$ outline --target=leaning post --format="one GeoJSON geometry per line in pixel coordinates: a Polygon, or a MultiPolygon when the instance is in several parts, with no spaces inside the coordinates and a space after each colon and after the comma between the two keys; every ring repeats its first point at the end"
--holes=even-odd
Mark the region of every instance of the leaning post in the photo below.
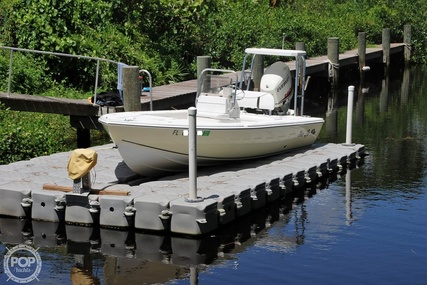
{"type": "Polygon", "coordinates": [[[328,38],[328,45],[327,49],[329,64],[329,77],[332,81],[332,86],[333,88],[337,87],[338,83],[339,69],[339,38],[337,37],[332,37],[328,38]]]}
{"type": "Polygon", "coordinates": [[[141,87],[139,77],[139,70],[140,70],[138,66],[124,66],[122,71],[123,81],[123,104],[125,111],[141,111],[141,98],[140,100],[141,92],[141,87]]]}

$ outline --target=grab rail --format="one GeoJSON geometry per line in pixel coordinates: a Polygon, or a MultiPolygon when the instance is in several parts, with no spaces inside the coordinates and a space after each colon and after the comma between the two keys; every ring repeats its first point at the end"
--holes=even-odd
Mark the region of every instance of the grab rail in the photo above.
{"type": "Polygon", "coordinates": [[[29,49],[19,48],[4,46],[0,46],[0,49],[10,50],[9,68],[8,81],[8,86],[7,95],[9,98],[11,87],[12,68],[13,62],[13,52],[15,51],[35,53],[41,54],[58,56],[75,58],[80,59],[95,60],[97,61],[95,81],[94,94],[94,102],[96,102],[96,97],[98,85],[99,69],[99,65],[100,61],[116,64],[118,65],[123,63],[103,58],[78,55],[69,54],[57,52],[52,52],[36,50],[29,49]]]}

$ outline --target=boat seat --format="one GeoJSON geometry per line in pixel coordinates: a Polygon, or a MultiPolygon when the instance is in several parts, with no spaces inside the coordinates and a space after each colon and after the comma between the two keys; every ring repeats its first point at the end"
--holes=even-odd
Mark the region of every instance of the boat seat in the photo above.
{"type": "Polygon", "coordinates": [[[229,102],[228,98],[221,96],[217,94],[202,93],[198,98],[196,108],[197,108],[197,112],[199,116],[210,116],[227,115],[231,107],[231,103],[229,102]]]}
{"type": "Polygon", "coordinates": [[[238,91],[237,96],[239,106],[243,108],[249,108],[258,109],[273,110],[275,107],[275,100],[273,95],[269,93],[264,92],[252,91],[248,91],[244,90],[246,91],[238,91]]]}

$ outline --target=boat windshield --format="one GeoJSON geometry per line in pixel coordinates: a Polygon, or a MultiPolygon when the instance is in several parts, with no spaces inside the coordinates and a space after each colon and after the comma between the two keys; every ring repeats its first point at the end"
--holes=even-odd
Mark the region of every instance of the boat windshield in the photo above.
{"type": "Polygon", "coordinates": [[[200,89],[201,93],[205,93],[223,95],[229,95],[231,94],[231,90],[233,87],[233,81],[229,74],[224,74],[220,75],[216,74],[205,74],[202,81],[200,89]],[[228,94],[223,94],[225,93],[230,93],[228,94]]]}

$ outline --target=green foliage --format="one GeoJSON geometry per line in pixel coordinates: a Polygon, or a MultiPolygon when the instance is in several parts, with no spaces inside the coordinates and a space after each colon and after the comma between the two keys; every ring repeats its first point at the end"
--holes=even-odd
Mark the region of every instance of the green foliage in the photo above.
{"type": "Polygon", "coordinates": [[[4,107],[0,106],[0,164],[6,164],[14,161],[25,160],[35,157],[49,154],[60,151],[66,151],[70,141],[73,140],[73,132],[66,118],[55,115],[38,114],[6,110],[4,107]]]}
{"type": "MultiPolygon", "coordinates": [[[[403,42],[403,25],[412,25],[412,47],[414,63],[427,63],[427,0],[376,0],[356,0],[352,1],[336,0],[314,1],[310,0],[240,1],[212,0],[127,0],[1,0],[0,5],[0,45],[96,57],[138,66],[152,72],[154,85],[166,84],[196,77],[196,56],[201,55],[211,55],[213,67],[240,70],[245,47],[265,47],[293,49],[295,42],[304,42],[309,56],[326,55],[327,37],[340,37],[340,51],[357,48],[357,32],[366,32],[368,45],[381,44],[382,30],[390,27],[392,42],[403,42]]],[[[13,52],[12,92],[72,98],[88,98],[94,90],[97,61],[13,52]]],[[[63,148],[70,148],[74,143],[75,134],[65,117],[50,115],[19,113],[2,109],[0,115],[1,163],[59,151],[63,148]]],[[[100,62],[98,90],[102,91],[117,88],[117,67],[114,63],[100,62]]],[[[9,51],[0,50],[0,91],[7,91],[9,71],[9,51]]],[[[97,135],[101,141],[105,139],[102,134],[97,135]]]]}

